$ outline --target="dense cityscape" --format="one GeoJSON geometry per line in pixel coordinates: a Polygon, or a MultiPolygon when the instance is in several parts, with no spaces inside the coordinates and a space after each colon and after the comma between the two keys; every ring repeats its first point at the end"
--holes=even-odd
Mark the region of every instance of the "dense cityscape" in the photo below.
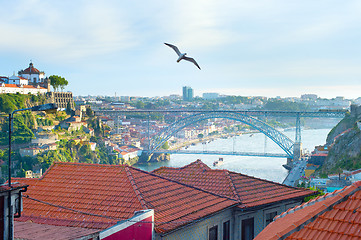
{"type": "Polygon", "coordinates": [[[64,1],[52,2],[43,0],[23,1],[2,1],[0,52],[0,240],[220,240],[361,240],[361,101],[360,40],[361,4],[358,0],[338,1],[233,0],[184,1],[64,1]]]}

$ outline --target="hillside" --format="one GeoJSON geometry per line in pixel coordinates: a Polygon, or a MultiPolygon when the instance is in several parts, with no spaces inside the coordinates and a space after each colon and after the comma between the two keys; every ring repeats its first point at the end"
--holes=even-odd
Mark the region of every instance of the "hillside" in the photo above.
{"type": "Polygon", "coordinates": [[[331,130],[327,138],[327,144],[330,148],[328,156],[320,171],[322,173],[328,174],[337,173],[343,170],[352,170],[361,168],[361,132],[357,125],[357,121],[361,121],[361,106],[352,106],[351,111],[340,123],[331,130]]]}

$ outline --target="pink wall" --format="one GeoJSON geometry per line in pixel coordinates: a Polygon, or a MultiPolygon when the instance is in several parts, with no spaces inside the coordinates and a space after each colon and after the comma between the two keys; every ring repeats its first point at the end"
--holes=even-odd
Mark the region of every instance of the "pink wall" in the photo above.
{"type": "Polygon", "coordinates": [[[145,212],[138,214],[133,217],[118,224],[112,227],[101,232],[99,236],[101,240],[116,240],[121,239],[144,240],[152,240],[153,233],[154,227],[154,210],[146,210],[145,212]]]}

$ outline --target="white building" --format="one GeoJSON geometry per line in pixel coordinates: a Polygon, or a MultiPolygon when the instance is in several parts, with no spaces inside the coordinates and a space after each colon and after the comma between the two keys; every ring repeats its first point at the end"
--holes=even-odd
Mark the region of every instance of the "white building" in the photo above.
{"type": "Polygon", "coordinates": [[[11,93],[15,94],[17,93],[24,94],[28,94],[28,93],[36,95],[39,94],[44,94],[48,92],[48,90],[49,89],[38,86],[37,87],[30,85],[25,85],[9,84],[1,83],[0,88],[0,92],[1,94],[6,93],[11,93]]]}
{"type": "Polygon", "coordinates": [[[13,75],[10,77],[0,77],[0,94],[5,93],[11,93],[15,94],[17,93],[24,94],[28,94],[28,93],[36,95],[39,94],[44,94],[50,91],[50,85],[48,79],[45,79],[44,72],[40,71],[34,67],[32,63],[30,63],[28,68],[25,69],[18,72],[19,76],[13,75]]]}
{"type": "Polygon", "coordinates": [[[219,98],[219,94],[217,93],[203,93],[202,95],[204,99],[215,99],[219,98]]]}
{"type": "Polygon", "coordinates": [[[44,82],[45,78],[45,73],[42,71],[40,71],[33,66],[33,63],[30,63],[28,68],[24,69],[26,70],[21,70],[17,73],[23,78],[28,79],[29,83],[36,84],[36,83],[40,83],[44,82]]]}
{"type": "Polygon", "coordinates": [[[10,77],[8,81],[9,84],[24,85],[28,85],[29,82],[28,79],[21,77],[13,75],[13,76],[10,77]]]}

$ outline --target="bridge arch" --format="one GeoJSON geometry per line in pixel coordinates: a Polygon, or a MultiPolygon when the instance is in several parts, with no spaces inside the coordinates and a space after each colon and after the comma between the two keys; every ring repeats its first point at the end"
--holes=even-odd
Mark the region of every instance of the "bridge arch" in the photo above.
{"type": "Polygon", "coordinates": [[[218,118],[222,118],[229,119],[241,122],[246,124],[256,129],[264,134],[278,145],[289,157],[289,158],[293,158],[293,152],[294,142],[284,134],[272,127],[266,123],[254,117],[246,115],[241,113],[233,112],[205,112],[203,113],[198,113],[181,119],[175,122],[164,129],[150,140],[149,148],[151,148],[147,151],[151,154],[155,151],[159,149],[169,138],[173,136],[182,129],[194,123],[209,119],[218,118]]]}

